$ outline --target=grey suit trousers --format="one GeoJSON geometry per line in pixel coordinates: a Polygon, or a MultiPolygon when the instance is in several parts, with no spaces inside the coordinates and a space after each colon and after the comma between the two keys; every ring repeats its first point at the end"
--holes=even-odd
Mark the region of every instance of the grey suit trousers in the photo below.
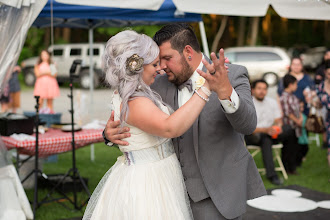
{"type": "MultiPolygon", "coordinates": [[[[203,200],[195,203],[190,198],[190,203],[192,210],[194,218],[194,220],[227,220],[219,211],[214,204],[210,197],[208,198],[203,200]]],[[[242,219],[242,215],[238,217],[233,219],[237,220],[241,220],[242,219]]]]}

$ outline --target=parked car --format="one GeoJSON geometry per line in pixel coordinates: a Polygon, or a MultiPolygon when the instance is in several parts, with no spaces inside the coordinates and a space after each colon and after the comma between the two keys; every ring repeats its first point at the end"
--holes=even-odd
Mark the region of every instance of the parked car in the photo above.
{"type": "Polygon", "coordinates": [[[242,65],[246,67],[248,71],[250,82],[259,79],[263,79],[271,86],[275,86],[278,82],[279,78],[283,77],[288,71],[290,63],[290,59],[286,51],[280,48],[276,47],[232,47],[224,50],[225,55],[231,63],[236,64],[242,65]]]}
{"type": "MultiPolygon", "coordinates": [[[[80,69],[79,76],[77,79],[79,83],[82,88],[86,89],[90,87],[90,83],[89,68],[90,64],[89,49],[89,44],[57,44],[59,45],[54,45],[48,48],[48,51],[52,54],[52,59],[56,66],[58,71],[57,76],[58,83],[69,82],[69,75],[70,68],[72,64],[75,59],[82,59],[82,68],[80,69]]],[[[104,79],[104,75],[101,69],[101,57],[104,51],[105,44],[99,43],[95,43],[93,46],[93,58],[94,84],[94,88],[98,87],[104,79]]],[[[22,64],[25,84],[29,86],[34,86],[35,80],[34,67],[38,60],[38,57],[33,57],[23,61],[22,64]]]]}
{"type": "Polygon", "coordinates": [[[322,63],[324,55],[327,49],[326,47],[313,47],[315,48],[310,48],[308,49],[304,52],[300,54],[300,56],[303,62],[304,68],[306,68],[308,70],[314,70],[322,63]]]}

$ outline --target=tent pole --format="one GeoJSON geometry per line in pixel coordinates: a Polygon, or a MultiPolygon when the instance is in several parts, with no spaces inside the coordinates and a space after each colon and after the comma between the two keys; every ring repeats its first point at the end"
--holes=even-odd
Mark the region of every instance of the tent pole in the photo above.
{"type": "MultiPolygon", "coordinates": [[[[54,44],[54,31],[53,18],[54,20],[53,13],[53,0],[51,2],[51,44],[52,48],[54,44]]],[[[53,56],[54,54],[54,49],[52,49],[51,55],[53,56]]]]}
{"type": "Polygon", "coordinates": [[[90,83],[90,87],[91,103],[91,107],[93,104],[93,95],[94,85],[93,81],[94,76],[93,67],[93,36],[93,28],[89,28],[89,59],[89,63],[90,63],[89,67],[90,83]]]}
{"type": "Polygon", "coordinates": [[[204,24],[204,22],[202,21],[199,22],[199,27],[201,36],[202,42],[204,53],[207,57],[208,56],[210,55],[208,46],[206,34],[204,24]]]}
{"type": "MultiPolygon", "coordinates": [[[[90,65],[89,66],[90,84],[90,114],[91,118],[94,118],[94,104],[93,95],[94,85],[93,81],[94,77],[93,64],[93,40],[93,28],[89,28],[89,61],[90,65]]],[[[94,144],[91,144],[91,161],[95,161],[95,157],[94,144]]]]}

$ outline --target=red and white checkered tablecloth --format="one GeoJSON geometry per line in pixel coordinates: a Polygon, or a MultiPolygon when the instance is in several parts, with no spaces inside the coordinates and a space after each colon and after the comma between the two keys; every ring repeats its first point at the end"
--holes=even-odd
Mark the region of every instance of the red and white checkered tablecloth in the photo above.
{"type": "MultiPolygon", "coordinates": [[[[39,157],[46,157],[50,155],[67,152],[71,150],[72,148],[71,144],[72,140],[72,132],[64,132],[59,129],[50,129],[44,134],[39,134],[39,157]]],[[[104,142],[102,135],[102,129],[83,129],[83,130],[75,132],[75,145],[76,149],[93,143],[104,142]]],[[[36,140],[30,140],[20,141],[10,137],[2,136],[2,139],[8,149],[18,148],[20,154],[35,155],[35,150],[36,140]]]]}

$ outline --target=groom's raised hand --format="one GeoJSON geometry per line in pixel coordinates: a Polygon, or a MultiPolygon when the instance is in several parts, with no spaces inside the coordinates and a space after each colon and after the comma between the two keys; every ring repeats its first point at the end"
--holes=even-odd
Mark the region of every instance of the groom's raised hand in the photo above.
{"type": "Polygon", "coordinates": [[[204,58],[202,61],[209,73],[205,73],[202,71],[198,69],[197,72],[208,81],[211,90],[217,93],[220,100],[224,100],[226,99],[230,100],[230,97],[232,93],[232,86],[229,80],[227,67],[225,65],[226,59],[224,56],[224,50],[220,48],[219,55],[219,60],[216,56],[214,52],[211,53],[211,57],[212,63],[208,63],[204,58]]]}
{"type": "Polygon", "coordinates": [[[122,139],[132,136],[128,133],[130,129],[127,127],[120,128],[120,121],[114,121],[114,111],[112,111],[109,120],[108,120],[105,128],[104,133],[107,139],[111,141],[113,143],[119,145],[129,145],[129,143],[125,141],[122,141],[122,139]]]}

